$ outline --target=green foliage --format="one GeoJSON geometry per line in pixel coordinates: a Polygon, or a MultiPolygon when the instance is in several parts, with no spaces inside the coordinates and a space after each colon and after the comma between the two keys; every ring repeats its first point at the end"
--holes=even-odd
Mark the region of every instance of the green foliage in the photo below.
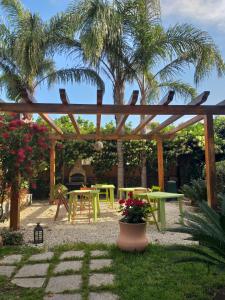
{"type": "Polygon", "coordinates": [[[207,192],[206,185],[205,181],[201,179],[196,179],[198,180],[191,180],[190,184],[186,184],[182,186],[181,191],[185,196],[186,197],[192,201],[192,204],[196,204],[200,201],[207,201],[207,192]]]}
{"type": "Polygon", "coordinates": [[[225,197],[223,196],[221,208],[218,212],[208,206],[207,202],[198,202],[201,212],[201,214],[193,214],[186,212],[184,213],[185,223],[182,227],[178,228],[169,229],[169,231],[175,232],[186,233],[191,236],[187,240],[198,241],[199,244],[204,246],[204,248],[200,247],[176,246],[173,248],[174,250],[187,251],[197,255],[197,256],[182,259],[181,261],[186,261],[201,262],[205,263],[209,265],[215,265],[223,269],[225,268],[225,197]],[[211,251],[206,251],[205,247],[210,250],[211,251]]]}
{"type": "Polygon", "coordinates": [[[217,193],[225,193],[225,160],[223,161],[217,162],[216,165],[216,185],[217,193]]]}
{"type": "Polygon", "coordinates": [[[24,242],[22,233],[18,232],[13,232],[6,229],[3,229],[0,233],[1,236],[3,240],[3,245],[5,246],[9,245],[12,246],[16,246],[24,244],[22,243],[24,242]]]}

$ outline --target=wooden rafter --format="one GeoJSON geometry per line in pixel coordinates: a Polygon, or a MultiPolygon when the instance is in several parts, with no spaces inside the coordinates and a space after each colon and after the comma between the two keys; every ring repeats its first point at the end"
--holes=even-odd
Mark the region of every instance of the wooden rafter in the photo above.
{"type": "MultiPolygon", "coordinates": [[[[204,116],[198,115],[200,116],[196,116],[180,124],[176,127],[172,129],[162,136],[165,137],[171,137],[175,134],[183,129],[188,127],[204,119],[204,116]]],[[[215,105],[217,106],[224,106],[225,104],[225,100],[222,101],[215,105]]]]}
{"type": "MultiPolygon", "coordinates": [[[[38,112],[39,116],[52,128],[58,133],[58,134],[63,135],[63,133],[61,129],[56,125],[54,121],[47,113],[43,112],[38,112]]],[[[23,99],[25,102],[32,106],[35,105],[37,105],[37,100],[32,96],[28,90],[27,89],[25,93],[24,91],[23,99]]],[[[25,104],[20,104],[23,105],[25,104]]],[[[25,105],[27,105],[26,103],[25,105]]]]}
{"type": "MultiPolygon", "coordinates": [[[[152,121],[153,118],[157,116],[155,115],[151,115],[147,116],[144,120],[143,119],[140,123],[132,132],[132,134],[136,134],[142,130],[150,121],[152,121]]],[[[173,91],[169,91],[163,98],[159,103],[159,105],[163,105],[165,106],[169,104],[173,99],[175,92],[173,91]]]]}
{"type": "MultiPolygon", "coordinates": [[[[101,123],[101,113],[97,113],[96,128],[96,133],[98,137],[100,135],[101,123]]],[[[103,91],[101,90],[97,90],[97,106],[101,106],[103,101],[103,91]]]]}
{"type": "Polygon", "coordinates": [[[54,121],[48,114],[40,113],[39,112],[40,117],[53,129],[60,135],[63,135],[63,133],[61,129],[56,125],[54,121]]]}
{"type": "MultiPolygon", "coordinates": [[[[125,114],[121,116],[118,124],[117,125],[115,132],[115,134],[118,134],[119,135],[122,129],[125,124],[126,121],[129,116],[129,114],[125,114]]],[[[138,99],[139,91],[135,90],[132,94],[128,103],[128,106],[135,106],[136,103],[138,99]]]]}
{"type": "MultiPolygon", "coordinates": [[[[67,94],[65,89],[59,89],[60,98],[63,104],[66,105],[70,104],[70,102],[67,94]]],[[[77,134],[78,135],[80,135],[80,131],[79,126],[77,122],[77,121],[72,113],[68,113],[68,115],[70,119],[77,134]]]]}
{"type": "MultiPolygon", "coordinates": [[[[149,136],[153,134],[155,134],[159,132],[166,127],[176,121],[184,115],[185,115],[185,111],[183,114],[175,115],[174,114],[170,117],[160,124],[149,133],[149,136]]],[[[209,91],[205,91],[193,100],[187,104],[186,108],[189,106],[199,106],[206,101],[208,97],[210,92],[209,91]]]]}

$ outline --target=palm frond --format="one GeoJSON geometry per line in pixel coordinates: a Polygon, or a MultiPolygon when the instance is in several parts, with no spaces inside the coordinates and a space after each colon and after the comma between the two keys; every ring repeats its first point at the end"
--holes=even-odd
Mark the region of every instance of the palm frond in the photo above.
{"type": "Polygon", "coordinates": [[[179,81],[163,81],[163,82],[159,84],[159,88],[166,89],[166,91],[171,89],[175,91],[176,95],[180,96],[186,100],[191,98],[192,100],[197,94],[195,88],[188,84],[178,80],[179,81]]]}
{"type": "MultiPolygon", "coordinates": [[[[86,68],[72,68],[68,69],[61,69],[47,75],[43,80],[47,80],[49,86],[56,82],[64,83],[72,82],[70,83],[79,82],[77,83],[84,82],[89,83],[93,85],[97,85],[98,88],[104,90],[104,83],[100,77],[94,70],[86,68]]],[[[42,82],[38,82],[39,85],[42,82]]]]}
{"type": "Polygon", "coordinates": [[[26,10],[25,10],[23,6],[19,0],[1,0],[0,3],[0,4],[6,12],[8,17],[11,24],[14,28],[18,26],[18,25],[24,18],[24,17],[28,15],[30,13],[26,10]]]}

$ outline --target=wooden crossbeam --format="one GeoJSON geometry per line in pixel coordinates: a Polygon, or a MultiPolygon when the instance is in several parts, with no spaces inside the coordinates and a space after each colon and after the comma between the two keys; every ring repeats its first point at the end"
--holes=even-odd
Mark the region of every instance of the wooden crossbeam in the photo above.
{"type": "MultiPolygon", "coordinates": [[[[129,114],[125,114],[121,116],[118,124],[117,125],[115,132],[115,134],[119,134],[125,124],[126,121],[129,116],[129,114]]],[[[128,106],[135,106],[136,103],[138,99],[139,92],[138,90],[134,90],[132,94],[128,103],[128,106]]]]}
{"type": "MultiPolygon", "coordinates": [[[[70,102],[67,94],[65,89],[59,89],[60,98],[63,104],[66,105],[70,104],[70,102]]],[[[80,131],[79,126],[77,122],[77,121],[72,113],[68,113],[68,115],[70,119],[77,134],[78,135],[80,135],[80,131]]]]}
{"type": "MultiPolygon", "coordinates": [[[[143,119],[140,123],[132,132],[132,134],[136,134],[142,130],[150,121],[152,121],[153,118],[157,116],[155,115],[151,115],[147,116],[144,120],[143,119]]],[[[163,105],[165,106],[169,104],[173,99],[175,92],[173,91],[169,91],[163,98],[159,103],[159,105],[163,105]]]]}
{"type": "MultiPolygon", "coordinates": [[[[190,126],[204,119],[204,116],[198,115],[200,116],[196,116],[180,124],[176,127],[167,132],[163,135],[164,138],[172,136],[183,129],[188,127],[189,126],[190,126]]],[[[217,106],[221,106],[225,105],[225,100],[222,101],[215,105],[217,106]]]]}
{"type": "MultiPolygon", "coordinates": [[[[147,135],[145,134],[139,134],[135,135],[131,134],[122,134],[118,136],[118,134],[113,133],[111,134],[99,134],[101,135],[93,134],[83,134],[79,136],[78,136],[74,134],[65,134],[62,136],[55,136],[57,135],[52,136],[52,139],[62,139],[71,140],[75,139],[80,140],[97,140],[95,139],[104,140],[142,140],[147,139],[147,135]]],[[[161,136],[162,135],[159,134],[151,136],[151,139],[155,139],[161,136]]]]}
{"type": "Polygon", "coordinates": [[[91,115],[95,114],[100,113],[104,115],[119,115],[123,114],[134,115],[146,115],[150,114],[165,115],[205,115],[209,114],[218,115],[225,115],[225,105],[220,106],[212,105],[197,106],[191,105],[190,106],[184,105],[170,105],[166,106],[158,105],[139,105],[135,106],[121,105],[103,105],[97,108],[97,105],[87,104],[71,104],[67,105],[61,104],[51,104],[39,103],[35,104],[15,103],[0,103],[0,111],[3,112],[28,113],[38,113],[61,114],[75,113],[78,114],[91,115]]]}
{"type": "MultiPolygon", "coordinates": [[[[184,115],[186,113],[179,115],[173,115],[160,124],[155,128],[147,135],[151,136],[149,135],[154,134],[158,132],[159,132],[166,127],[176,121],[184,115]]],[[[205,102],[206,101],[208,97],[210,92],[209,91],[205,91],[197,97],[187,104],[187,106],[198,106],[205,102]]]]}
{"type": "MultiPolygon", "coordinates": [[[[100,134],[101,124],[101,113],[97,113],[96,128],[96,133],[99,137],[100,134]]],[[[101,90],[97,90],[97,106],[101,106],[103,101],[103,91],[101,90]]]]}

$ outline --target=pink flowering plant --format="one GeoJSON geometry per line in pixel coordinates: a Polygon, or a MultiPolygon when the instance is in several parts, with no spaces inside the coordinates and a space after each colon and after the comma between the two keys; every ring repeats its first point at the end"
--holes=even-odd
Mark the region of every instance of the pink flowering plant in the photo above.
{"type": "Polygon", "coordinates": [[[134,199],[132,193],[129,193],[129,198],[125,200],[126,199],[122,199],[118,201],[120,206],[118,211],[122,213],[122,218],[120,221],[127,223],[137,224],[138,223],[145,223],[150,212],[150,208],[149,204],[145,201],[138,199],[134,199]]]}
{"type": "Polygon", "coordinates": [[[18,118],[14,115],[2,115],[0,118],[0,168],[4,179],[1,184],[11,186],[14,181],[21,181],[21,179],[28,180],[33,185],[31,181],[37,169],[44,157],[47,149],[49,148],[48,137],[48,130],[45,126],[34,123],[26,123],[18,118]]]}

